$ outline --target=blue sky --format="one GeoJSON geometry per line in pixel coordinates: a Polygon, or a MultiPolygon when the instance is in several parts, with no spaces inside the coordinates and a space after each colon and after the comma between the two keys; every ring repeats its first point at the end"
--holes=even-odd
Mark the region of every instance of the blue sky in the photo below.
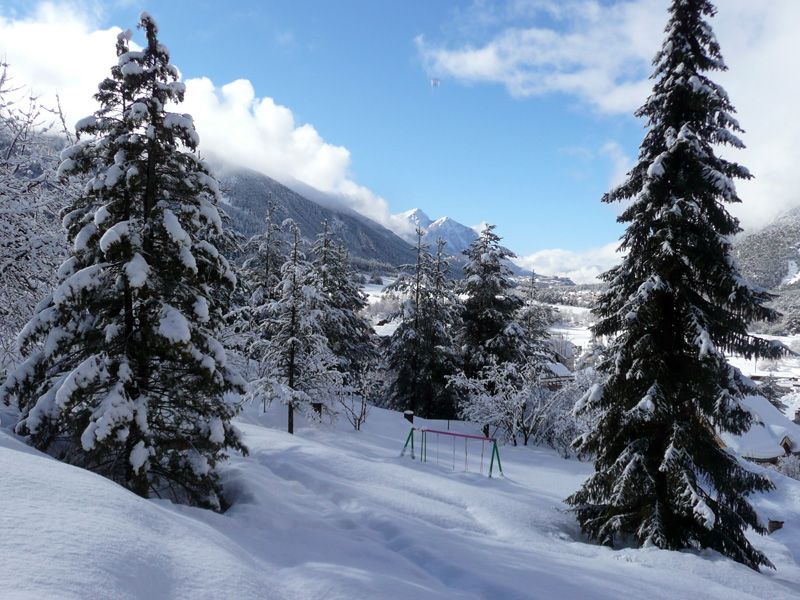
{"type": "MultiPolygon", "coordinates": [[[[649,62],[662,40],[668,0],[467,0],[461,1],[322,0],[209,2],[129,0],[57,0],[53,2],[7,2],[0,6],[0,54],[6,57],[17,80],[46,95],[58,92],[72,121],[92,111],[91,95],[113,61],[113,41],[119,27],[134,28],[141,10],[149,10],[160,24],[162,39],[187,82],[186,110],[194,114],[204,150],[278,177],[293,178],[348,198],[352,206],[390,227],[399,227],[391,214],[419,206],[432,217],[450,216],[468,225],[493,221],[509,246],[537,271],[588,282],[618,259],[613,250],[623,227],[616,223],[617,207],[600,204],[601,195],[622,177],[636,154],[644,129],[632,114],[649,93],[649,62]],[[438,88],[430,86],[432,76],[442,80],[438,88]]],[[[745,203],[733,209],[747,229],[759,227],[784,210],[800,204],[800,175],[795,166],[800,150],[800,125],[795,117],[794,98],[800,96],[800,81],[782,74],[800,71],[800,42],[794,26],[800,19],[798,0],[724,0],[713,24],[731,71],[718,77],[738,108],[749,150],[732,156],[750,168],[757,180],[738,186],[745,203]]]]}
{"type": "MultiPolygon", "coordinates": [[[[470,225],[483,221],[495,222],[509,245],[522,255],[547,247],[578,249],[606,243],[620,233],[613,210],[598,203],[609,184],[614,165],[608,157],[594,154],[609,140],[624,141],[627,151],[635,150],[642,130],[632,117],[599,115],[567,95],[513,99],[501,85],[463,84],[443,77],[442,86],[433,89],[414,41],[419,34],[431,39],[449,39],[467,3],[363,1],[236,2],[233,9],[220,9],[216,2],[169,2],[142,4],[156,17],[174,60],[186,77],[207,76],[216,81],[249,78],[258,96],[267,95],[293,110],[298,121],[311,123],[326,140],[351,150],[353,178],[387,199],[393,212],[419,206],[433,217],[448,215],[470,225]],[[566,221],[570,226],[553,226],[566,221]]],[[[123,7],[108,6],[101,25],[134,24],[142,5],[123,7]]]]}

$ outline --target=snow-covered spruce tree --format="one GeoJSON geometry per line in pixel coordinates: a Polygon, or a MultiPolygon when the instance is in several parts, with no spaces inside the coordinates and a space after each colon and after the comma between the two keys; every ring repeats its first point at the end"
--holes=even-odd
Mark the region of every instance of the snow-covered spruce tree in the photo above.
{"type": "Polygon", "coordinates": [[[425,348],[427,353],[428,372],[436,386],[432,398],[435,403],[430,412],[440,418],[453,418],[457,416],[458,392],[447,385],[447,381],[460,370],[462,363],[456,340],[457,331],[461,325],[462,304],[458,296],[455,284],[450,275],[451,260],[445,251],[446,242],[440,238],[436,242],[437,249],[433,261],[430,278],[430,304],[427,309],[425,348]]]}
{"type": "Polygon", "coordinates": [[[78,143],[62,153],[61,175],[86,179],[83,193],[68,206],[63,221],[72,245],[71,255],[60,268],[58,286],[40,304],[19,338],[27,357],[0,389],[3,401],[17,400],[21,414],[16,430],[38,448],[66,461],[105,475],[137,493],[217,508],[221,506],[221,488],[215,468],[229,449],[246,450],[230,420],[237,410],[222,397],[229,391],[242,391],[243,382],[226,364],[226,352],[214,335],[225,308],[226,297],[235,282],[227,262],[209,240],[221,234],[220,216],[215,205],[218,185],[194,153],[199,141],[190,116],[165,111],[166,103],[183,101],[184,88],[164,46],[157,40],[157,26],[151,17],[143,13],[139,24],[148,38],[144,51],[129,51],[130,31],[118,35],[117,48],[118,61],[96,95],[100,110],[77,124],[78,143]]]}
{"type": "Polygon", "coordinates": [[[311,265],[310,275],[314,280],[315,287],[322,292],[325,302],[325,310],[322,316],[322,327],[330,348],[337,359],[339,368],[348,383],[353,383],[362,371],[361,366],[372,362],[376,354],[372,327],[360,313],[367,305],[367,299],[352,267],[347,249],[334,236],[327,221],[322,221],[323,229],[319,234],[312,248],[313,259],[311,265]]]}
{"type": "Polygon", "coordinates": [[[276,298],[279,283],[281,279],[281,267],[285,262],[287,254],[285,237],[280,224],[277,220],[277,208],[270,198],[267,203],[264,232],[253,236],[248,241],[244,249],[247,256],[242,266],[243,273],[252,289],[252,296],[249,303],[253,306],[260,306],[276,298]]]}
{"type": "Polygon", "coordinates": [[[448,275],[449,262],[443,251],[443,242],[438,243],[437,257],[432,257],[428,245],[422,241],[424,232],[417,228],[416,263],[408,266],[409,273],[403,275],[390,287],[390,291],[398,293],[403,299],[399,312],[392,318],[400,320],[400,324],[391,337],[388,348],[387,365],[392,374],[388,390],[390,405],[401,410],[411,410],[426,418],[455,418],[456,395],[454,388],[447,381],[458,372],[459,360],[453,337],[458,321],[460,305],[448,275]]]}
{"type": "Polygon", "coordinates": [[[468,294],[464,312],[464,326],[461,337],[466,358],[464,371],[451,379],[451,386],[461,391],[459,413],[463,418],[483,424],[487,432],[499,427],[505,438],[516,445],[520,436],[525,445],[539,434],[555,395],[546,385],[546,380],[553,375],[551,368],[555,356],[548,343],[552,311],[535,300],[535,279],[532,273],[521,300],[511,289],[510,272],[502,260],[512,255],[498,245],[499,240],[488,227],[482,234],[485,241],[477,240],[471,250],[471,259],[465,272],[464,288],[468,294]],[[489,287],[495,292],[484,295],[483,281],[489,282],[489,287]]]}
{"type": "Polygon", "coordinates": [[[603,275],[610,289],[600,298],[594,335],[611,337],[609,352],[599,366],[601,379],[575,408],[599,413],[592,431],[576,440],[581,453],[595,455],[595,472],[569,500],[585,533],[605,544],[624,538],[666,549],[711,548],[754,569],[772,563],[744,537],[747,526],[760,533],[765,531],[746,495],[773,487],[768,478],[748,470],[721,446],[714,430],[741,433],[750,427],[751,417],[739,401],[754,388],[726,359],[726,353],[748,357],[778,357],[784,348],[747,334],[752,320],[774,320],[777,314],[763,305],[772,297],[744,282],[731,258],[731,238],[740,228],[724,205],[739,201],[733,180],[751,177],[745,168],[716,156],[714,147],[723,144],[741,148],[733,107],[725,91],[705,74],[726,69],[708,19],[716,13],[709,0],[672,0],[665,44],[654,59],[654,91],[636,115],[645,117],[648,129],[637,161],[626,182],[603,197],[604,202],[632,200],[619,219],[629,225],[620,245],[627,254],[621,265],[603,275]]]}
{"type": "Polygon", "coordinates": [[[512,252],[499,245],[500,238],[495,234],[493,225],[487,225],[464,253],[467,257],[461,291],[466,297],[462,318],[463,322],[459,337],[464,360],[464,372],[469,377],[477,376],[483,368],[491,363],[492,358],[499,363],[511,360],[518,363],[523,363],[526,347],[526,334],[515,318],[522,305],[521,299],[512,292],[511,271],[504,261],[514,256],[512,252]]]}
{"type": "MultiPolygon", "coordinates": [[[[235,305],[226,317],[228,324],[227,332],[230,343],[249,366],[260,363],[264,347],[272,335],[270,327],[269,308],[277,297],[281,278],[281,268],[287,258],[286,237],[277,218],[278,207],[268,198],[264,232],[251,237],[243,246],[244,259],[239,274],[240,285],[234,298],[235,305]]],[[[259,373],[259,378],[265,374],[259,373]]]]}
{"type": "Polygon", "coordinates": [[[535,273],[532,272],[522,288],[523,303],[517,315],[517,320],[524,330],[527,340],[537,349],[541,349],[546,341],[550,336],[549,329],[555,320],[554,310],[549,306],[537,300],[537,289],[535,281],[535,273]]]}
{"type": "Polygon", "coordinates": [[[341,389],[341,375],[336,369],[337,361],[330,349],[323,330],[323,317],[327,309],[324,295],[310,274],[311,268],[301,248],[302,242],[299,227],[289,218],[283,225],[288,234],[290,247],[287,259],[280,270],[282,275],[277,296],[268,309],[272,334],[263,345],[264,376],[252,384],[254,392],[273,399],[278,399],[288,406],[287,432],[294,433],[294,412],[299,409],[305,410],[313,403],[324,405],[331,402],[341,389]]]}

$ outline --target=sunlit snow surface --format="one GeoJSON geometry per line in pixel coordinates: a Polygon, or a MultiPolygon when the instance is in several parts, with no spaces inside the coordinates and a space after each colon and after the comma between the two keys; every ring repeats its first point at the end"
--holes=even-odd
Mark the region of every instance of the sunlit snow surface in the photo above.
{"type": "MultiPolygon", "coordinates": [[[[501,448],[505,480],[463,471],[463,449],[459,440],[455,472],[448,442],[440,442],[438,466],[431,447],[427,464],[398,456],[409,427],[399,413],[373,408],[363,432],[353,432],[345,422],[317,427],[302,424],[294,436],[284,433],[285,409],[275,406],[265,416],[253,405],[238,421],[252,455],[234,458],[221,470],[233,506],[225,515],[139,498],[105,479],[38,454],[4,432],[0,433],[0,557],[0,596],[6,599],[27,598],[343,598],[353,599],[416,598],[691,598],[796,598],[800,593],[800,572],[795,557],[800,556],[800,483],[772,474],[779,490],[756,501],[763,518],[785,519],[786,526],[768,538],[752,537],[779,568],[759,574],[710,552],[699,553],[607,548],[585,543],[561,501],[591,472],[588,464],[563,459],[543,448],[501,448]]],[[[477,462],[479,449],[470,446],[470,459],[477,462]]]]}
{"type": "MultiPolygon", "coordinates": [[[[285,408],[275,405],[262,415],[260,406],[247,406],[237,422],[251,451],[249,458],[235,456],[220,469],[232,508],[224,515],[138,497],[99,476],[60,463],[27,447],[7,431],[13,415],[4,413],[0,446],[0,598],[101,599],[217,598],[356,599],[536,599],[633,598],[786,599],[800,596],[800,483],[767,470],[778,490],[753,498],[762,519],[785,520],[785,527],[768,537],[750,536],[778,567],[760,574],[711,552],[680,552],[626,548],[614,550],[586,542],[562,501],[591,473],[591,464],[561,458],[548,448],[501,447],[505,478],[487,479],[488,451],[480,475],[480,442],[470,442],[467,458],[471,471],[465,473],[463,441],[431,436],[427,464],[399,455],[410,426],[399,413],[373,408],[362,432],[354,432],[345,420],[319,426],[300,423],[294,436],[285,433],[285,408]]],[[[589,341],[587,309],[560,307],[564,319],[552,332],[584,348],[589,341]]],[[[417,425],[475,433],[475,428],[462,423],[416,421],[417,425]]],[[[780,361],[778,373],[800,374],[800,358],[780,361]]],[[[380,286],[367,289],[373,302],[380,296],[380,286]]],[[[743,371],[753,374],[743,360],[743,371]]]]}

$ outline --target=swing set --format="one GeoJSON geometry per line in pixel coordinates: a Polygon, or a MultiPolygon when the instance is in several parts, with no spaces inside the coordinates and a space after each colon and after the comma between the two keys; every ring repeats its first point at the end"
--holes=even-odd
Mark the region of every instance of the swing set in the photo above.
{"type": "MultiPolygon", "coordinates": [[[[406,439],[401,455],[405,457],[406,451],[410,448],[411,459],[416,459],[415,452],[415,432],[419,432],[419,457],[421,462],[428,462],[429,456],[428,452],[429,448],[428,440],[432,434],[435,438],[435,450],[434,454],[436,465],[440,464],[441,436],[452,438],[452,469],[456,471],[456,439],[464,439],[464,471],[469,471],[468,446],[470,440],[477,440],[481,442],[481,448],[479,472],[483,474],[485,452],[488,445],[491,444],[491,454],[488,475],[491,479],[496,460],[500,475],[504,477],[496,439],[487,437],[423,428],[412,427],[406,439]]],[[[448,460],[443,455],[442,461],[448,460]]]]}

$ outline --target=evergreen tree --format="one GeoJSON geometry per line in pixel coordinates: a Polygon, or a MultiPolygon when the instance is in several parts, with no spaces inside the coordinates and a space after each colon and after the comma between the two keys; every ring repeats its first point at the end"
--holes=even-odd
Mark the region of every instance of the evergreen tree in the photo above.
{"type": "Polygon", "coordinates": [[[311,268],[301,248],[302,241],[299,228],[290,218],[283,223],[290,240],[289,256],[281,269],[282,275],[276,298],[269,307],[272,335],[264,345],[263,361],[267,366],[267,375],[253,384],[259,393],[278,398],[288,407],[287,431],[294,434],[294,414],[296,409],[304,409],[313,403],[323,404],[337,394],[341,386],[341,377],[336,369],[337,361],[330,349],[323,330],[323,316],[327,309],[323,293],[311,275],[311,268]]]}
{"type": "Polygon", "coordinates": [[[487,225],[464,253],[468,259],[464,269],[464,277],[462,291],[466,296],[462,318],[463,322],[460,337],[464,359],[464,371],[467,377],[475,377],[493,361],[499,363],[510,361],[522,364],[526,351],[526,335],[515,318],[523,303],[512,291],[511,271],[505,262],[514,256],[513,252],[499,245],[500,238],[495,234],[493,225],[487,225]]]}
{"type": "Polygon", "coordinates": [[[394,375],[389,387],[390,404],[401,410],[412,410],[426,418],[454,418],[456,398],[454,389],[448,385],[449,378],[457,373],[459,360],[453,337],[458,323],[460,305],[449,276],[449,261],[444,252],[444,243],[439,240],[436,258],[430,254],[429,246],[422,241],[424,232],[417,228],[416,263],[408,268],[413,272],[400,277],[390,289],[404,297],[399,313],[392,317],[401,321],[390,340],[387,363],[394,375]]]}
{"type": "Polygon", "coordinates": [[[279,283],[281,279],[281,267],[286,259],[286,242],[280,225],[277,221],[276,207],[270,198],[267,203],[264,232],[251,237],[245,246],[244,250],[247,256],[242,266],[243,273],[252,289],[252,295],[250,299],[250,305],[254,307],[262,306],[266,303],[276,298],[279,283]]]}
{"type": "Polygon", "coordinates": [[[339,369],[348,381],[353,382],[361,371],[361,366],[370,363],[375,357],[372,326],[360,313],[367,305],[367,299],[350,264],[349,254],[341,242],[335,239],[326,220],[322,222],[323,227],[312,248],[313,260],[311,266],[311,275],[315,281],[315,286],[322,292],[325,302],[325,310],[321,317],[323,330],[331,350],[338,360],[339,369]]]}
{"type": "Polygon", "coordinates": [[[522,289],[523,303],[517,315],[517,320],[524,330],[527,339],[536,345],[541,346],[550,336],[549,329],[555,319],[554,311],[551,307],[538,301],[535,274],[532,272],[522,289]]]}
{"type": "MultiPolygon", "coordinates": [[[[491,351],[482,352],[479,356],[486,361],[477,373],[469,375],[463,372],[452,378],[450,385],[462,392],[458,411],[464,419],[484,424],[485,430],[491,431],[491,427],[500,428],[504,436],[515,445],[520,436],[526,446],[531,439],[546,439],[544,429],[551,427],[554,400],[558,397],[546,385],[547,379],[553,377],[552,366],[555,356],[548,344],[552,310],[535,300],[535,277],[532,273],[523,291],[524,295],[518,311],[510,316],[502,330],[501,339],[515,346],[505,349],[501,359],[491,351]]],[[[511,290],[506,290],[506,294],[512,294],[511,290]]]]}
{"type": "MultiPolygon", "coordinates": [[[[230,343],[246,360],[249,366],[261,363],[265,346],[272,336],[271,321],[269,313],[270,307],[278,296],[281,277],[281,268],[287,257],[287,244],[281,224],[277,222],[277,208],[272,201],[268,198],[264,231],[251,237],[243,247],[244,260],[241,267],[239,292],[235,298],[235,307],[226,318],[230,325],[230,343]]],[[[262,371],[258,377],[265,376],[262,371]]]]}
{"type": "Polygon", "coordinates": [[[429,414],[444,418],[455,418],[457,414],[458,395],[456,390],[446,384],[461,368],[461,358],[457,348],[456,335],[461,323],[462,304],[457,294],[454,282],[450,276],[450,258],[445,251],[446,242],[440,237],[437,241],[437,250],[433,260],[430,279],[430,287],[431,291],[427,308],[426,329],[426,342],[425,347],[429,374],[434,385],[432,398],[435,404],[429,409],[429,414]]]}
{"type": "Polygon", "coordinates": [[[219,508],[221,488],[215,468],[230,448],[246,451],[230,421],[237,409],[222,398],[227,391],[242,391],[243,382],[226,364],[226,351],[214,337],[235,279],[227,262],[210,241],[222,235],[216,182],[194,152],[199,140],[190,116],[166,111],[166,105],[183,101],[184,88],[164,46],[157,40],[157,26],[151,17],[143,13],[139,24],[148,39],[143,51],[129,50],[130,30],[117,36],[117,62],[95,96],[101,106],[96,114],[77,123],[78,143],[62,153],[61,175],[87,178],[82,194],[67,207],[64,222],[72,247],[71,256],[60,266],[58,287],[42,301],[20,336],[27,358],[0,390],[0,397],[7,402],[15,397],[22,415],[16,429],[35,446],[66,461],[99,472],[143,496],[157,496],[219,508]]]}
{"type": "Polygon", "coordinates": [[[631,200],[619,219],[628,224],[620,248],[628,253],[621,264],[603,275],[610,289],[600,298],[594,335],[611,337],[609,352],[599,365],[601,379],[575,408],[599,414],[592,431],[577,440],[580,452],[595,455],[595,472],[569,500],[584,531],[592,538],[611,545],[616,539],[634,539],[640,544],[670,549],[711,548],[752,568],[772,563],[745,538],[746,527],[765,533],[746,495],[773,488],[768,478],[743,468],[734,456],[721,447],[714,429],[738,434],[748,430],[752,417],[739,401],[754,390],[751,383],[725,360],[733,353],[747,358],[780,356],[783,347],[747,334],[751,320],[774,320],[778,314],[764,305],[772,296],[745,283],[731,258],[731,237],[741,229],[724,205],[739,201],[733,180],[751,178],[746,168],[716,156],[715,145],[742,147],[732,105],[725,91],[706,75],[726,68],[708,20],[717,11],[708,0],[672,0],[664,45],[654,58],[654,91],[636,115],[646,118],[648,130],[627,181],[604,196],[604,202],[631,200]]]}

